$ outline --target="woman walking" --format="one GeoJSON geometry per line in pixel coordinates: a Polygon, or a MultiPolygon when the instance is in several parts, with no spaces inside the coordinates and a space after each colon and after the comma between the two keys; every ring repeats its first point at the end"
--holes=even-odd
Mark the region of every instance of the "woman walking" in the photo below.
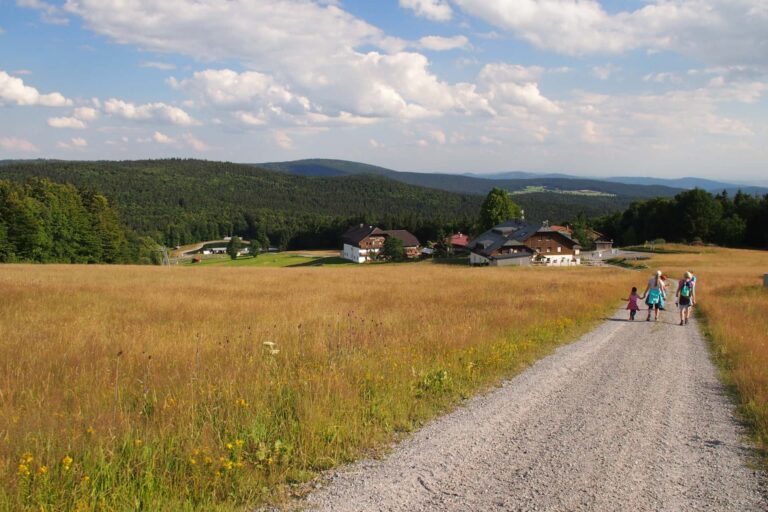
{"type": "Polygon", "coordinates": [[[692,275],[690,272],[686,272],[683,277],[683,279],[679,281],[676,293],[677,301],[680,313],[680,326],[687,325],[690,317],[690,309],[695,303],[695,283],[692,275]]]}
{"type": "Polygon", "coordinates": [[[658,321],[659,313],[663,299],[666,293],[666,286],[664,282],[661,278],[662,273],[659,269],[652,278],[649,279],[646,289],[643,295],[645,302],[648,307],[648,314],[646,320],[650,322],[652,310],[655,312],[655,321],[658,321]]]}

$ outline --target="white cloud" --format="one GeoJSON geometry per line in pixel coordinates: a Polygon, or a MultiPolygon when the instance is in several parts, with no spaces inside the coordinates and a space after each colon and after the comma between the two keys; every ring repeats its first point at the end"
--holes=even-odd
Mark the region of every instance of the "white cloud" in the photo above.
{"type": "Polygon", "coordinates": [[[409,9],[414,11],[416,15],[437,21],[447,21],[451,19],[453,13],[449,4],[444,0],[399,0],[399,5],[404,8],[409,9]]]}
{"type": "Polygon", "coordinates": [[[156,142],[160,144],[172,144],[176,142],[175,139],[172,138],[158,131],[155,131],[152,137],[152,139],[156,142]]]}
{"type": "Polygon", "coordinates": [[[0,147],[7,151],[16,152],[22,152],[26,153],[38,151],[38,148],[31,142],[25,139],[17,137],[0,137],[0,147]]]}
{"type": "Polygon", "coordinates": [[[185,134],[184,139],[189,147],[196,151],[202,152],[211,149],[205,142],[191,134],[185,134]]]}
{"type": "Polygon", "coordinates": [[[76,138],[71,138],[69,142],[59,141],[56,145],[58,148],[66,150],[81,150],[87,147],[88,143],[86,139],[78,137],[74,137],[76,138]]]}
{"type": "Polygon", "coordinates": [[[147,121],[161,121],[182,126],[189,126],[199,124],[199,122],[192,118],[188,113],[181,109],[161,102],[138,105],[113,98],[104,102],[104,110],[107,114],[130,120],[147,121]]]}
{"type": "Polygon", "coordinates": [[[469,44],[469,39],[461,34],[453,37],[429,36],[422,37],[419,41],[419,46],[422,48],[435,51],[445,51],[455,49],[466,48],[469,44]]]}
{"type": "Polygon", "coordinates": [[[46,23],[60,25],[64,25],[68,24],[69,20],[65,15],[61,8],[53,4],[40,0],[16,0],[16,4],[20,7],[29,8],[41,11],[40,16],[42,21],[46,23]]]}
{"type": "Polygon", "coordinates": [[[143,68],[151,68],[161,70],[173,70],[177,67],[173,64],[163,62],[153,61],[142,61],[139,66],[143,68]]]}
{"type": "Polygon", "coordinates": [[[281,130],[275,130],[273,133],[274,140],[277,145],[284,149],[293,149],[294,147],[293,142],[289,135],[285,131],[281,130]]]}
{"type": "Polygon", "coordinates": [[[598,53],[619,53],[638,48],[653,50],[669,50],[709,62],[732,63],[766,63],[768,59],[765,35],[768,31],[768,18],[763,0],[650,0],[640,9],[609,14],[597,0],[454,0],[455,4],[467,13],[515,35],[538,47],[571,55],[598,53]]]}
{"type": "Polygon", "coordinates": [[[75,108],[72,115],[76,118],[82,121],[91,121],[95,120],[98,116],[98,112],[96,109],[89,107],[79,107],[75,108]]]}
{"type": "Polygon", "coordinates": [[[0,104],[5,103],[14,103],[21,106],[40,106],[59,107],[72,105],[72,101],[66,98],[61,94],[57,92],[46,94],[41,94],[33,87],[25,85],[22,79],[10,75],[3,71],[0,71],[0,104]]]}
{"type": "Polygon", "coordinates": [[[544,70],[538,67],[527,67],[498,63],[488,64],[482,69],[478,78],[482,94],[496,111],[517,115],[527,115],[527,109],[543,113],[553,114],[561,112],[561,108],[554,102],[543,95],[539,89],[536,79],[544,70]],[[521,111],[519,107],[523,107],[526,111],[521,111]]]}
{"type": "Polygon", "coordinates": [[[50,127],[57,128],[61,128],[82,129],[86,128],[86,124],[82,120],[72,117],[55,117],[47,119],[47,123],[50,127]]]}

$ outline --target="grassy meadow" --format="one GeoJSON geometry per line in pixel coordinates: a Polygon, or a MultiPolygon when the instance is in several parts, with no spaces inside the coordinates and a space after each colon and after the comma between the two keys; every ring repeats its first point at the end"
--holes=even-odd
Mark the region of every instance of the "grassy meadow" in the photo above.
{"type": "Polygon", "coordinates": [[[695,310],[703,316],[706,333],[710,336],[714,354],[722,369],[725,381],[737,392],[741,411],[752,427],[758,446],[765,451],[768,447],[768,289],[762,286],[763,275],[768,272],[768,252],[729,249],[689,248],[670,245],[669,250],[695,250],[698,254],[672,254],[654,255],[651,266],[656,265],[676,279],[680,279],[685,270],[691,269],[698,278],[696,294],[700,306],[695,310]]]}
{"type": "Polygon", "coordinates": [[[639,275],[619,268],[473,268],[423,263],[419,264],[308,268],[225,268],[3,265],[0,273],[0,510],[242,510],[248,505],[283,500],[324,469],[379,451],[400,432],[408,432],[472,394],[491,386],[594,325],[617,306],[639,275]]]}
{"type": "Polygon", "coordinates": [[[239,267],[283,267],[306,266],[335,265],[351,265],[355,264],[336,255],[330,256],[324,253],[321,254],[281,252],[279,253],[266,253],[260,254],[256,257],[246,256],[241,256],[234,260],[227,255],[206,256],[200,261],[192,264],[191,260],[183,262],[183,265],[199,267],[210,266],[239,267]]]}

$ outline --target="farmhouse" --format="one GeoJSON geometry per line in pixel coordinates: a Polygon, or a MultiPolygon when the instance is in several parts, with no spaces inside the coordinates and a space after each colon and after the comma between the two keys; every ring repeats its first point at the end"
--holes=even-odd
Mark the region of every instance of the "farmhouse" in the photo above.
{"type": "Polygon", "coordinates": [[[361,224],[348,229],[342,236],[343,247],[341,253],[342,258],[358,263],[362,263],[374,260],[384,247],[384,243],[387,237],[393,237],[402,240],[407,258],[417,258],[421,253],[419,240],[412,234],[406,230],[382,230],[377,227],[361,224]]]}
{"type": "Polygon", "coordinates": [[[535,261],[548,265],[575,265],[580,264],[580,245],[564,231],[550,227],[547,223],[541,224],[528,223],[522,220],[511,220],[498,225],[475,238],[469,245],[470,253],[470,264],[499,266],[514,265],[526,265],[535,261]]]}

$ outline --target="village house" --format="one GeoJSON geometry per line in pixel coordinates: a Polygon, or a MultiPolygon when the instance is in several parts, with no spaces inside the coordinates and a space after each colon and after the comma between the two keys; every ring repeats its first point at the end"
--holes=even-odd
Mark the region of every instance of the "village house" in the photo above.
{"type": "Polygon", "coordinates": [[[529,223],[522,220],[511,220],[498,225],[475,238],[469,245],[471,265],[489,265],[496,266],[519,265],[526,265],[537,262],[547,265],[580,265],[580,245],[565,231],[550,227],[548,223],[538,224],[529,223]]]}
{"type": "Polygon", "coordinates": [[[348,229],[342,236],[342,244],[341,257],[357,263],[363,263],[374,260],[383,249],[386,238],[393,237],[402,240],[407,258],[417,258],[421,253],[419,240],[412,234],[406,230],[382,230],[377,227],[361,224],[348,229]]]}

